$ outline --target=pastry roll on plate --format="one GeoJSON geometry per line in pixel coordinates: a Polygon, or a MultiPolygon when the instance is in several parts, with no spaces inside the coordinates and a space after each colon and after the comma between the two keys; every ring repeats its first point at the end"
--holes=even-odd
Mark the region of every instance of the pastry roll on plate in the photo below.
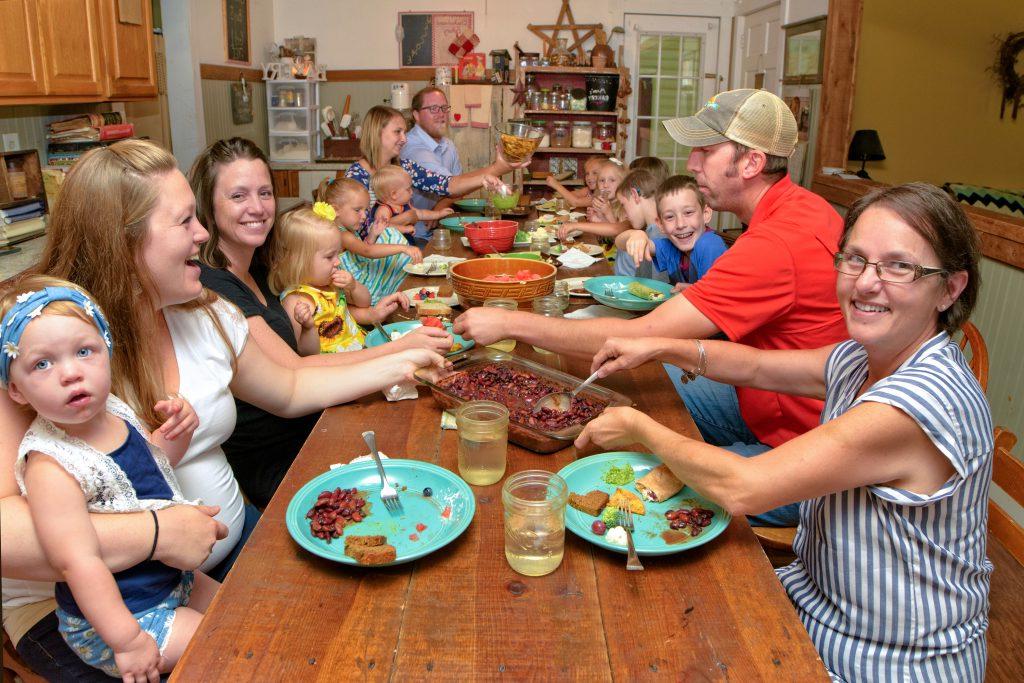
{"type": "Polygon", "coordinates": [[[645,475],[636,480],[635,485],[643,498],[650,501],[659,502],[667,500],[683,489],[684,485],[669,469],[665,464],[661,464],[650,471],[645,475]]]}

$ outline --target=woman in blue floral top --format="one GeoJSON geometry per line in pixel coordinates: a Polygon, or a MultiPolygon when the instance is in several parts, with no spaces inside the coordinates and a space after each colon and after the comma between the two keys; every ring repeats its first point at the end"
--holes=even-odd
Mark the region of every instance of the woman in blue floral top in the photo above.
{"type": "MultiPolygon", "coordinates": [[[[345,175],[363,184],[370,193],[371,207],[376,200],[370,181],[374,172],[385,165],[397,163],[411,176],[414,188],[422,192],[442,196],[463,195],[482,187],[494,187],[501,183],[498,176],[528,165],[529,161],[513,165],[503,158],[499,149],[496,161],[488,166],[469,173],[453,176],[431,171],[410,160],[399,160],[399,154],[406,141],[407,124],[401,112],[390,107],[374,106],[368,112],[363,121],[360,149],[363,156],[349,167],[345,175]]],[[[343,267],[369,289],[374,303],[383,297],[398,290],[405,276],[403,269],[411,260],[407,254],[397,254],[379,259],[372,259],[345,252],[341,257],[343,267]]],[[[390,226],[380,234],[377,244],[408,244],[401,232],[390,226]]],[[[365,238],[372,220],[368,216],[359,235],[365,238]]]]}

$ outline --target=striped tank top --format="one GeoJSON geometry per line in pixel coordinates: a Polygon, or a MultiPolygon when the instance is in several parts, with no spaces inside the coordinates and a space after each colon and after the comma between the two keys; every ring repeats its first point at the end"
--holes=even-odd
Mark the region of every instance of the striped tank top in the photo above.
{"type": "Polygon", "coordinates": [[[925,495],[883,486],[867,486],[801,502],[800,526],[793,546],[798,560],[776,572],[835,681],[984,681],[991,564],[986,555],[987,508],[992,468],[993,432],[990,408],[961,351],[944,332],[924,343],[901,367],[858,397],[857,392],[868,375],[865,349],[853,340],[841,343],[832,352],[826,366],[826,400],[821,422],[832,420],[860,403],[871,401],[893,406],[912,417],[956,471],[936,493],[925,495]]]}

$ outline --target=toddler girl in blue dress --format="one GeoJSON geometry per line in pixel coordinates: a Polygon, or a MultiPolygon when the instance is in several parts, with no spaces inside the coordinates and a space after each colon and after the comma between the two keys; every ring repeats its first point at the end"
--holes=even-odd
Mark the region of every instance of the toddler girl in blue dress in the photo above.
{"type": "Polygon", "coordinates": [[[113,574],[103,560],[89,513],[151,512],[155,524],[152,548],[155,552],[159,531],[155,510],[185,502],[170,466],[184,455],[199,420],[185,399],[175,395],[156,403],[155,410],[168,418],[151,436],[128,405],[110,393],[112,340],[103,313],[80,288],[56,278],[36,276],[27,278],[0,299],[0,382],[15,402],[32,407],[37,415],[23,438],[15,465],[17,482],[27,499],[37,534],[50,563],[65,579],[55,587],[61,635],[82,660],[114,677],[155,680],[159,673],[169,671],[183,652],[219,584],[203,574],[182,571],[151,560],[113,574]]]}

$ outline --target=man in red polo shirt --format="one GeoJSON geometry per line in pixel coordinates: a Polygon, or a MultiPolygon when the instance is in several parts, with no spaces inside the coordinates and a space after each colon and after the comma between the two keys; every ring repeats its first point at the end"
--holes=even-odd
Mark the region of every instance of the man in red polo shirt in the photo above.
{"type": "MultiPolygon", "coordinates": [[[[797,139],[797,126],[792,114],[783,101],[767,91],[743,89],[716,94],[696,115],[664,122],[668,133],[679,143],[693,148],[687,166],[712,208],[733,213],[749,227],[698,282],[644,316],[631,320],[566,320],[487,308],[472,308],[456,320],[455,331],[485,344],[511,337],[560,353],[591,356],[611,337],[707,338],[721,333],[733,341],[764,349],[818,348],[847,338],[846,330],[837,301],[832,260],[842,231],[842,219],[824,199],[790,182],[786,166],[797,139]]],[[[821,401],[762,391],[730,387],[701,378],[683,385],[678,367],[668,369],[705,440],[747,456],[761,453],[817,426],[822,406],[821,401]]],[[[795,525],[797,509],[793,506],[753,518],[754,524],[795,525]]]]}

